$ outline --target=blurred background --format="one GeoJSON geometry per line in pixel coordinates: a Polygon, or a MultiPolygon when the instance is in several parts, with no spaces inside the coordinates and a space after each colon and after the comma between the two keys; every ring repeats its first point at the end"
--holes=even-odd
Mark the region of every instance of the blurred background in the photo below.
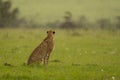
{"type": "Polygon", "coordinates": [[[42,0],[0,0],[0,28],[16,28],[20,27],[33,28],[53,28],[72,29],[86,29],[84,30],[93,29],[104,29],[115,30],[120,29],[120,0],[48,0],[50,1],[42,0]]]}

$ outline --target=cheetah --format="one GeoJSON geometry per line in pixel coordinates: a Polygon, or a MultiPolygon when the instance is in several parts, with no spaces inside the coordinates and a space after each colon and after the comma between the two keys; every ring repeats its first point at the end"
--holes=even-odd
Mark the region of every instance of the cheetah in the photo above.
{"type": "Polygon", "coordinates": [[[47,37],[42,41],[40,45],[37,45],[39,46],[35,48],[29,58],[27,62],[27,65],[29,65],[33,63],[39,63],[43,61],[44,65],[47,65],[48,63],[49,58],[52,51],[54,47],[54,43],[53,36],[55,33],[55,31],[50,30],[48,31],[47,32],[47,37]]]}

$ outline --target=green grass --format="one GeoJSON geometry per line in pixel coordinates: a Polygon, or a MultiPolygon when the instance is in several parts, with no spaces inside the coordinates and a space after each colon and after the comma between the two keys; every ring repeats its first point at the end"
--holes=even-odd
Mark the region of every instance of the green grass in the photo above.
{"type": "Polygon", "coordinates": [[[114,32],[110,31],[99,31],[101,30],[94,31],[88,30],[90,31],[78,30],[74,31],[74,32],[62,30],[56,30],[55,39],[55,48],[50,58],[50,62],[49,62],[48,66],[43,66],[41,63],[40,65],[28,66],[24,65],[26,62],[33,49],[41,42],[46,35],[46,29],[0,29],[0,80],[119,80],[120,78],[120,50],[120,32],[118,31],[114,32]],[[4,66],[4,63],[8,63],[12,65],[13,66],[4,66]],[[59,62],[55,62],[52,60],[59,60],[59,62]],[[80,34],[78,35],[75,34],[80,34]]]}
{"type": "Polygon", "coordinates": [[[20,16],[25,17],[28,19],[32,19],[33,21],[37,21],[38,23],[47,22],[51,22],[57,20],[63,20],[63,16],[65,15],[64,12],[66,11],[68,11],[72,12],[73,16],[73,19],[79,19],[79,16],[83,15],[87,16],[87,18],[91,20],[95,20],[101,18],[112,18],[116,16],[120,16],[119,13],[120,15],[120,8],[119,10],[120,6],[120,1],[118,0],[96,0],[98,1],[94,0],[51,0],[47,1],[43,0],[18,0],[20,1],[16,0],[11,0],[13,3],[13,7],[18,7],[20,10],[20,16]]]}

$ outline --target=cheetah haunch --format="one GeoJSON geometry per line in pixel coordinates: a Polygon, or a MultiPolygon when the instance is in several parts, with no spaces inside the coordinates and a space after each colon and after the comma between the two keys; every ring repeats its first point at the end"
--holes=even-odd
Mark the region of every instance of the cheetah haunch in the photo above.
{"type": "Polygon", "coordinates": [[[33,63],[39,63],[43,61],[44,65],[48,64],[48,62],[49,58],[54,46],[53,36],[55,33],[55,31],[49,30],[51,31],[47,31],[47,36],[41,43],[38,47],[36,47],[30,56],[28,60],[27,65],[29,65],[33,63]]]}

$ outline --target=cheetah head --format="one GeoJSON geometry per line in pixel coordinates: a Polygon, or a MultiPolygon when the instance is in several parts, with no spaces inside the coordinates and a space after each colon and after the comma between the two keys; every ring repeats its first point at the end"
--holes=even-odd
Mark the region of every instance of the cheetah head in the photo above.
{"type": "Polygon", "coordinates": [[[46,32],[48,33],[46,34],[50,35],[54,35],[55,33],[55,31],[50,30],[46,32]]]}

